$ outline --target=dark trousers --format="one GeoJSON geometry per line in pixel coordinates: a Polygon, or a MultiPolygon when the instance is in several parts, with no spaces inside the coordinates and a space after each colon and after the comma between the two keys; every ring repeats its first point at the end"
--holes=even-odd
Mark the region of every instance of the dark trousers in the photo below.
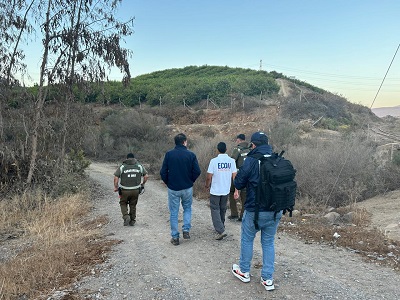
{"type": "Polygon", "coordinates": [[[136,219],[136,206],[138,201],[139,193],[139,189],[130,190],[124,189],[122,189],[121,194],[120,202],[119,202],[121,210],[122,215],[123,219],[126,215],[129,215],[131,221],[135,221],[136,219]],[[129,211],[128,209],[129,206],[129,211]]]}
{"type": "Polygon", "coordinates": [[[235,200],[234,197],[234,192],[235,188],[232,181],[229,197],[229,203],[231,212],[231,216],[238,217],[242,218],[243,216],[244,210],[244,206],[247,194],[245,189],[240,190],[240,195],[238,200],[235,200]],[[238,203],[240,208],[238,210],[238,203]],[[240,209],[240,213],[239,215],[239,211],[240,209]]]}
{"type": "Polygon", "coordinates": [[[216,231],[220,234],[224,232],[225,230],[225,225],[224,227],[225,220],[225,216],[227,208],[227,201],[228,195],[219,196],[210,194],[210,204],[211,214],[213,225],[216,231]]]}

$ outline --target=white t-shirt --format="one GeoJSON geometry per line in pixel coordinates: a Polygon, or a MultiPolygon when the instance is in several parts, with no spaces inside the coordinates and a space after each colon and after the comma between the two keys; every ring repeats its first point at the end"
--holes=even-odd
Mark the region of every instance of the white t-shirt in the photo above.
{"type": "Polygon", "coordinates": [[[213,174],[211,183],[210,194],[218,196],[227,195],[229,194],[230,190],[232,174],[237,172],[236,163],[235,165],[235,160],[228,156],[228,154],[217,154],[219,155],[211,160],[208,167],[207,173],[213,174]]]}

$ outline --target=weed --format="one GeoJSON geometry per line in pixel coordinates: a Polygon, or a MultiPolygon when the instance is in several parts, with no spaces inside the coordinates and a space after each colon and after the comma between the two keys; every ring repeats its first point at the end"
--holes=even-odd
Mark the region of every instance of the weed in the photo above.
{"type": "Polygon", "coordinates": [[[0,202],[0,207],[3,212],[0,216],[0,232],[9,232],[13,230],[20,233],[22,247],[10,258],[0,265],[1,290],[2,300],[20,299],[24,298],[35,299],[40,295],[45,295],[49,293],[56,287],[66,286],[88,274],[91,269],[87,266],[99,264],[106,259],[105,253],[109,252],[112,246],[120,241],[106,240],[101,238],[99,228],[108,222],[106,217],[102,216],[92,220],[83,220],[90,208],[87,195],[82,194],[54,199],[49,199],[41,190],[31,194],[25,194],[6,203],[4,201],[0,202]]]}
{"type": "Polygon", "coordinates": [[[321,210],[317,212],[314,205],[307,209],[304,202],[300,205],[304,208],[302,215],[298,215],[291,218],[285,215],[282,218],[279,231],[285,232],[303,241],[308,244],[325,244],[334,247],[342,247],[352,252],[360,254],[367,261],[381,265],[388,266],[400,272],[399,258],[400,260],[400,248],[397,242],[386,238],[382,232],[375,228],[369,228],[371,215],[364,209],[356,209],[352,210],[351,207],[341,208],[336,211],[342,215],[346,213],[352,212],[352,223],[340,222],[333,224],[328,223],[321,215],[321,210]],[[311,214],[306,213],[311,211],[311,214]]]}

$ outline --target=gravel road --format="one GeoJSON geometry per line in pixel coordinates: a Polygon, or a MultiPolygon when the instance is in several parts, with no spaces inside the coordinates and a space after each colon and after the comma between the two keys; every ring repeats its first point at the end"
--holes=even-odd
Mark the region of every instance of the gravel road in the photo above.
{"type": "Polygon", "coordinates": [[[314,244],[306,244],[281,232],[277,233],[276,250],[275,292],[268,292],[259,284],[260,270],[256,266],[262,262],[259,235],[256,240],[250,283],[242,283],[232,275],[230,269],[233,263],[237,263],[240,249],[240,223],[227,220],[228,237],[219,242],[213,239],[214,234],[209,208],[206,200],[194,200],[191,239],[181,241],[180,246],[173,246],[170,242],[169,215],[167,205],[167,189],[160,181],[150,178],[147,184],[145,193],[140,196],[137,208],[137,221],[134,227],[123,227],[117,196],[113,191],[113,173],[118,165],[92,163],[88,171],[91,178],[98,186],[99,192],[94,201],[95,205],[94,214],[109,216],[109,224],[103,228],[109,237],[124,241],[115,246],[107,262],[96,267],[92,272],[92,276],[86,277],[75,285],[83,299],[234,299],[391,299],[400,299],[400,274],[388,268],[364,262],[360,256],[343,249],[314,244]]]}

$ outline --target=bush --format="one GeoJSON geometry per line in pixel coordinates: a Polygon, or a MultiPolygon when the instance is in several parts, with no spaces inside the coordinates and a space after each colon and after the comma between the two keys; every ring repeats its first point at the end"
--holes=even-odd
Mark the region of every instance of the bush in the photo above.
{"type": "Polygon", "coordinates": [[[287,156],[293,163],[298,172],[296,178],[298,185],[298,192],[300,197],[305,199],[318,205],[328,205],[336,207],[348,205],[365,199],[386,191],[396,189],[400,187],[400,178],[399,171],[395,172],[393,164],[387,164],[379,165],[374,156],[376,150],[375,146],[366,140],[364,135],[356,134],[351,135],[346,135],[346,139],[332,137],[328,140],[313,140],[307,139],[300,145],[291,148],[287,156]]]}
{"type": "Polygon", "coordinates": [[[396,149],[393,153],[393,157],[392,158],[393,164],[400,167],[400,151],[399,148],[396,152],[396,149]]]}
{"type": "Polygon", "coordinates": [[[97,150],[89,152],[97,159],[110,160],[116,160],[120,161],[126,157],[127,153],[132,152],[143,163],[148,163],[149,172],[154,169],[153,164],[159,165],[160,158],[168,148],[170,144],[168,140],[168,131],[165,118],[155,116],[139,111],[132,109],[123,110],[117,111],[107,116],[101,126],[98,137],[96,137],[96,132],[93,128],[89,128],[91,134],[86,146],[88,150],[93,148],[97,150]]]}
{"type": "Polygon", "coordinates": [[[289,145],[295,145],[299,143],[300,139],[297,127],[293,122],[287,119],[281,119],[274,122],[270,129],[269,137],[270,139],[270,143],[276,151],[285,150],[289,149],[289,145]]]}

